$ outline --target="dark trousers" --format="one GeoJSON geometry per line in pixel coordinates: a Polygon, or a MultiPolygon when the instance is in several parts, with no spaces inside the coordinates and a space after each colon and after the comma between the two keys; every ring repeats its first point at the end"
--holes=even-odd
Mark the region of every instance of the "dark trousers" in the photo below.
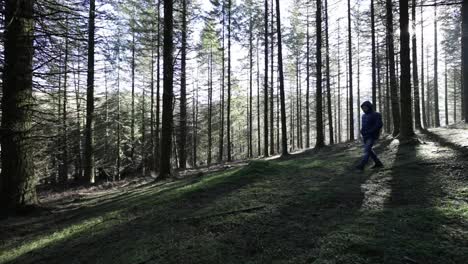
{"type": "Polygon", "coordinates": [[[371,138],[365,138],[364,141],[364,154],[362,158],[362,160],[360,164],[361,166],[365,166],[370,158],[374,159],[373,160],[376,164],[381,163],[377,156],[373,150],[373,145],[375,144],[376,140],[377,139],[371,138]]]}

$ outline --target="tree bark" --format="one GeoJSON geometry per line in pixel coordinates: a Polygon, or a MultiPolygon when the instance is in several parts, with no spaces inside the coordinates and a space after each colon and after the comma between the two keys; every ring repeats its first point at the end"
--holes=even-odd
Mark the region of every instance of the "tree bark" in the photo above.
{"type": "Polygon", "coordinates": [[[400,0],[400,48],[401,46],[400,55],[401,75],[400,94],[401,116],[399,139],[408,139],[414,136],[412,112],[411,83],[411,72],[410,49],[409,23],[408,2],[407,0],[400,0]]]}
{"type": "Polygon", "coordinates": [[[310,107],[310,74],[310,32],[309,9],[309,5],[307,5],[307,12],[306,25],[307,29],[306,34],[306,84],[306,148],[310,148],[310,107]]]}
{"type": "Polygon", "coordinates": [[[329,127],[329,141],[330,145],[334,145],[334,130],[333,125],[332,104],[331,96],[330,71],[330,65],[329,44],[329,35],[328,14],[328,0],[325,0],[325,38],[326,44],[325,42],[326,48],[326,77],[327,81],[326,85],[327,91],[327,107],[329,127]]]}
{"type": "Polygon", "coordinates": [[[415,124],[415,128],[418,130],[422,130],[421,117],[420,101],[419,94],[419,86],[418,71],[417,54],[417,50],[416,27],[416,0],[412,0],[412,33],[413,31],[412,40],[412,64],[414,92],[414,102],[415,124]]]}
{"type": "Polygon", "coordinates": [[[172,142],[173,118],[172,107],[173,91],[173,58],[173,5],[173,1],[169,0],[164,0],[164,31],[163,54],[164,81],[163,86],[163,105],[162,128],[161,145],[160,170],[159,179],[165,179],[171,175],[171,164],[172,142]]]}
{"type": "Polygon", "coordinates": [[[323,124],[323,112],[322,101],[323,103],[322,94],[322,5],[321,0],[317,0],[316,13],[316,35],[317,39],[316,48],[316,57],[317,61],[316,66],[316,143],[315,148],[320,148],[325,145],[324,141],[323,124]]]}
{"type": "Polygon", "coordinates": [[[440,127],[440,120],[439,101],[438,80],[438,38],[437,33],[438,35],[437,24],[437,7],[435,4],[434,9],[434,105],[435,125],[436,127],[440,127]]]}
{"type": "Polygon", "coordinates": [[[231,83],[231,34],[232,28],[231,30],[232,12],[232,1],[228,0],[228,82],[228,88],[227,111],[227,160],[228,162],[232,161],[231,138],[231,83]]]}
{"type": "Polygon", "coordinates": [[[349,140],[353,141],[355,139],[354,132],[354,118],[353,103],[354,105],[353,98],[353,73],[352,50],[351,17],[351,2],[352,1],[348,0],[348,52],[348,56],[349,70],[348,68],[349,74],[349,96],[348,100],[349,110],[349,140]]]}
{"type": "Polygon", "coordinates": [[[4,61],[2,107],[1,140],[1,160],[2,168],[0,180],[0,201],[2,205],[2,210],[13,210],[23,207],[38,204],[35,186],[35,177],[32,150],[31,130],[32,126],[32,107],[33,103],[32,87],[34,24],[34,1],[21,0],[17,1],[9,0],[5,2],[4,37],[4,61]]]}
{"type": "Polygon", "coordinates": [[[425,86],[424,65],[424,34],[423,13],[423,9],[421,6],[421,11],[420,15],[421,19],[420,21],[421,27],[421,92],[422,120],[422,124],[425,130],[428,126],[427,117],[425,94],[425,86]]]}
{"type": "Polygon", "coordinates": [[[287,141],[287,135],[286,112],[285,100],[284,85],[284,73],[283,69],[282,50],[282,41],[281,24],[280,5],[280,1],[276,0],[276,10],[277,18],[276,22],[277,26],[278,51],[278,61],[279,79],[280,85],[279,90],[280,88],[281,120],[282,142],[282,156],[288,156],[287,141]]]}
{"type": "Polygon", "coordinates": [[[463,118],[467,124],[468,122],[468,2],[463,0],[462,7],[462,97],[463,101],[462,102],[463,107],[462,116],[462,120],[463,118]]]}
{"type": "Polygon", "coordinates": [[[187,128],[187,106],[186,83],[186,68],[187,46],[187,0],[182,0],[182,37],[181,60],[181,79],[180,102],[180,106],[179,143],[179,168],[184,169],[186,168],[186,150],[187,128]]]}
{"type": "Polygon", "coordinates": [[[269,136],[268,129],[269,131],[268,120],[268,92],[268,51],[269,47],[268,42],[268,0],[265,0],[264,21],[264,31],[265,29],[264,38],[265,45],[264,52],[264,65],[265,63],[264,70],[264,156],[267,157],[269,156],[269,136]]]}
{"type": "Polygon", "coordinates": [[[400,108],[398,100],[397,82],[395,72],[395,57],[394,40],[393,17],[393,5],[392,0],[386,0],[386,13],[387,41],[388,49],[389,69],[391,101],[392,109],[393,126],[393,130],[392,134],[395,138],[400,132],[400,108]]]}
{"type": "Polygon", "coordinates": [[[87,72],[88,72],[87,79],[87,100],[86,121],[85,144],[85,164],[84,175],[89,183],[94,183],[95,181],[94,141],[94,63],[95,41],[95,0],[90,0],[89,14],[88,31],[88,65],[87,72]]]}
{"type": "Polygon", "coordinates": [[[375,33],[375,13],[374,0],[371,0],[371,5],[370,9],[371,15],[370,13],[371,19],[371,41],[372,49],[371,60],[372,66],[371,64],[372,70],[372,102],[374,105],[374,107],[377,111],[377,106],[378,106],[377,102],[376,87],[377,89],[376,80],[376,54],[375,33]]]}

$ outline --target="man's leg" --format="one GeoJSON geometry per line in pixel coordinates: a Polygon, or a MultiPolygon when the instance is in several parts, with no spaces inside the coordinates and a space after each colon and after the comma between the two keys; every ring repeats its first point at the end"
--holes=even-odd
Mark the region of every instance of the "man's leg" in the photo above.
{"type": "Polygon", "coordinates": [[[383,165],[382,163],[379,159],[376,154],[373,150],[373,146],[375,142],[375,140],[372,140],[371,145],[370,143],[369,155],[373,160],[375,164],[374,167],[382,167],[383,165]]]}
{"type": "Polygon", "coordinates": [[[357,168],[362,170],[367,163],[369,159],[369,158],[372,154],[375,156],[372,151],[373,141],[372,139],[364,139],[364,144],[363,149],[364,147],[364,153],[361,161],[357,168]]]}

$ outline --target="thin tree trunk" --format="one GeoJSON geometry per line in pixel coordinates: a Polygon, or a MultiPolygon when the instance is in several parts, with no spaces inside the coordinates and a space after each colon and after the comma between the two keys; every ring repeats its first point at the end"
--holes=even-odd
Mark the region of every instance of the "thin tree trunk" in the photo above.
{"type": "Polygon", "coordinates": [[[264,37],[265,46],[264,51],[264,65],[265,63],[264,70],[264,124],[264,156],[267,157],[269,156],[269,151],[268,136],[269,138],[268,129],[269,129],[268,122],[268,66],[268,51],[269,47],[268,42],[268,0],[263,1],[265,4],[264,9],[265,7],[264,14],[264,26],[265,30],[264,37]]]}
{"type": "Polygon", "coordinates": [[[377,102],[376,87],[376,56],[375,31],[375,13],[374,0],[371,0],[371,5],[370,9],[371,15],[370,13],[371,19],[371,41],[372,49],[371,60],[372,66],[371,64],[372,72],[372,102],[374,105],[374,107],[377,111],[377,106],[378,106],[377,102]]]}
{"type": "Polygon", "coordinates": [[[323,112],[322,101],[323,103],[322,94],[322,33],[322,4],[321,0],[317,0],[316,20],[316,34],[317,38],[316,47],[316,57],[317,61],[316,68],[316,141],[315,148],[320,148],[325,145],[324,141],[323,124],[323,112]]]}
{"type": "Polygon", "coordinates": [[[422,129],[421,121],[419,91],[418,66],[417,63],[417,50],[416,27],[416,0],[412,0],[412,33],[413,31],[412,40],[412,64],[414,92],[414,101],[415,123],[415,127],[418,131],[422,129]]]}
{"type": "Polygon", "coordinates": [[[410,49],[409,23],[408,2],[407,0],[400,0],[400,46],[401,48],[400,53],[401,75],[400,94],[401,116],[400,130],[399,139],[407,139],[414,136],[412,111],[411,84],[411,72],[410,49]]]}
{"type": "Polygon", "coordinates": [[[218,163],[221,163],[223,161],[224,147],[224,112],[225,106],[224,107],[225,78],[225,5],[224,7],[225,1],[223,1],[222,14],[222,69],[222,74],[220,98],[220,108],[221,112],[220,123],[219,146],[218,163]]]}
{"type": "Polygon", "coordinates": [[[179,137],[179,166],[182,170],[186,168],[186,151],[187,129],[187,106],[186,83],[186,68],[187,46],[187,0],[182,0],[182,38],[181,61],[181,79],[180,102],[180,121],[179,128],[180,132],[179,137]]]}
{"type": "Polygon", "coordinates": [[[68,74],[69,41],[68,34],[68,28],[69,26],[68,21],[68,17],[66,18],[65,47],[64,70],[63,98],[62,123],[62,164],[61,175],[60,179],[63,184],[68,180],[68,143],[67,112],[67,96],[68,74]]]}
{"type": "Polygon", "coordinates": [[[94,60],[95,32],[95,0],[90,0],[89,14],[88,31],[88,66],[87,71],[88,75],[87,78],[87,108],[86,112],[85,153],[85,169],[84,171],[85,177],[90,184],[95,182],[94,139],[94,60]]]}
{"type": "Polygon", "coordinates": [[[325,0],[325,28],[326,62],[326,77],[327,81],[326,85],[327,91],[327,113],[328,111],[329,141],[330,145],[334,145],[334,130],[333,125],[332,104],[331,96],[330,71],[330,65],[329,44],[329,35],[328,14],[328,0],[325,0]]]}
{"type": "Polygon", "coordinates": [[[270,25],[271,25],[270,31],[271,37],[271,41],[270,64],[271,64],[270,71],[270,76],[271,80],[270,89],[270,99],[269,97],[270,105],[270,123],[269,121],[270,129],[270,143],[269,141],[270,149],[270,155],[274,155],[275,154],[274,131],[274,2],[275,1],[271,0],[271,21],[270,25]]]}
{"type": "Polygon", "coordinates": [[[467,124],[468,122],[468,2],[463,0],[462,7],[462,104],[463,108],[462,113],[462,120],[463,118],[467,124]]]}
{"type": "Polygon", "coordinates": [[[171,175],[171,163],[173,118],[172,107],[173,91],[173,48],[173,1],[169,0],[164,0],[164,32],[163,55],[164,81],[163,86],[163,104],[162,131],[161,143],[160,171],[159,178],[162,179],[166,178],[171,175]]]}
{"type": "Polygon", "coordinates": [[[208,72],[207,70],[208,76],[208,141],[207,160],[207,165],[210,166],[212,162],[212,80],[213,68],[213,54],[212,47],[210,47],[210,53],[208,63],[208,72]]]}
{"type": "Polygon", "coordinates": [[[281,25],[280,4],[280,0],[276,0],[276,7],[277,21],[276,19],[277,27],[278,51],[278,64],[279,74],[280,90],[281,112],[281,120],[282,142],[282,156],[287,156],[288,154],[287,144],[286,109],[285,103],[284,82],[283,62],[282,57],[282,46],[281,25]]]}
{"type": "Polygon", "coordinates": [[[248,157],[251,158],[253,157],[253,147],[252,143],[253,139],[253,107],[252,101],[253,93],[253,19],[251,11],[250,13],[249,22],[249,104],[248,127],[249,131],[248,138],[248,146],[249,151],[248,153],[248,157]]]}
{"type": "Polygon", "coordinates": [[[120,110],[121,107],[120,102],[120,39],[118,40],[117,61],[117,111],[117,115],[116,119],[117,123],[117,152],[116,171],[115,175],[117,176],[117,180],[119,180],[120,182],[121,177],[120,173],[121,163],[121,159],[120,155],[121,149],[121,130],[122,130],[120,110]]]}
{"type": "Polygon", "coordinates": [[[354,105],[353,98],[353,73],[352,50],[351,17],[351,2],[352,1],[348,0],[348,52],[348,56],[349,70],[348,68],[349,74],[349,99],[348,103],[349,107],[349,138],[351,141],[355,139],[354,132],[354,118],[353,103],[354,105]]]}
{"type": "Polygon", "coordinates": [[[232,161],[231,138],[231,83],[231,30],[232,32],[231,25],[232,16],[231,18],[232,9],[232,5],[231,0],[228,0],[228,89],[227,110],[227,160],[228,162],[232,161]]]}
{"type": "Polygon", "coordinates": [[[341,114],[342,110],[341,99],[341,57],[340,50],[341,45],[340,30],[340,24],[338,24],[338,28],[337,33],[338,33],[337,37],[338,41],[337,46],[337,52],[338,74],[337,72],[338,78],[337,82],[338,88],[338,127],[337,125],[338,133],[338,143],[342,143],[342,121],[341,114]]]}
{"type": "Polygon", "coordinates": [[[397,82],[395,72],[395,57],[394,40],[393,17],[393,5],[392,0],[386,0],[386,15],[387,37],[388,52],[390,76],[390,87],[392,110],[393,126],[393,130],[392,134],[395,138],[400,132],[400,108],[398,100],[398,93],[397,82]]]}
{"type": "Polygon", "coordinates": [[[5,1],[4,38],[4,57],[2,107],[1,137],[1,159],[2,169],[0,181],[0,201],[2,205],[2,209],[13,210],[18,208],[38,204],[35,186],[35,177],[30,135],[32,126],[32,108],[33,102],[32,87],[34,23],[34,1],[19,0],[21,1],[5,1]]]}
{"type": "Polygon", "coordinates": [[[259,38],[257,38],[257,44],[256,48],[257,52],[257,98],[257,135],[258,141],[257,139],[258,155],[256,156],[260,157],[261,155],[261,128],[260,109],[260,68],[259,63],[260,65],[259,48],[259,38]]]}
{"type": "Polygon", "coordinates": [[[423,8],[421,5],[421,11],[420,15],[421,19],[420,21],[421,27],[421,96],[422,116],[422,124],[425,130],[428,128],[428,124],[425,95],[425,82],[424,69],[425,71],[424,62],[424,29],[423,12],[423,8]]]}
{"type": "Polygon", "coordinates": [[[447,59],[445,59],[445,125],[448,126],[449,124],[449,119],[448,106],[448,76],[447,63],[447,59]]]}
{"type": "Polygon", "coordinates": [[[310,32],[309,9],[309,5],[307,5],[307,11],[306,25],[307,29],[306,38],[306,88],[306,148],[310,148],[310,101],[309,103],[310,97],[310,44],[310,32]]]}
{"type": "Polygon", "coordinates": [[[160,140],[160,117],[161,119],[160,111],[161,109],[160,104],[161,100],[160,95],[160,80],[161,72],[160,61],[161,33],[160,35],[161,21],[161,15],[160,17],[161,10],[160,6],[162,0],[158,0],[158,4],[157,10],[158,8],[157,17],[158,22],[157,33],[157,62],[156,85],[156,117],[155,140],[155,166],[156,170],[160,170],[161,149],[160,140]]]}
{"type": "Polygon", "coordinates": [[[440,127],[440,121],[439,104],[439,100],[438,81],[438,38],[437,33],[438,35],[437,24],[437,5],[434,5],[434,105],[435,125],[436,127],[440,127]]]}
{"type": "MultiPolygon", "coordinates": [[[[132,35],[131,54],[132,58],[131,59],[131,129],[130,127],[131,133],[131,152],[130,156],[132,163],[133,166],[134,164],[135,146],[135,64],[136,66],[135,59],[135,51],[136,47],[135,34],[135,30],[136,29],[132,28],[132,35]]],[[[135,27],[134,23],[131,27],[135,27]]]]}
{"type": "Polygon", "coordinates": [[[80,89],[80,57],[81,53],[78,47],[77,55],[78,59],[77,60],[77,69],[74,73],[75,94],[76,114],[76,128],[78,136],[77,147],[76,167],[75,176],[75,180],[81,180],[83,175],[82,148],[82,143],[81,122],[81,118],[80,114],[81,110],[80,89]]]}

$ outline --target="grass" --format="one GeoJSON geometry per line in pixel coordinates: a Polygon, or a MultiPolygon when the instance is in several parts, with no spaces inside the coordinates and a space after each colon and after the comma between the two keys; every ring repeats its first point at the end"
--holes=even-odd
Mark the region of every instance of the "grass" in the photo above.
{"type": "Polygon", "coordinates": [[[385,141],[379,149],[388,169],[358,173],[350,169],[361,153],[357,146],[327,148],[318,152],[299,154],[287,159],[264,161],[253,161],[247,166],[180,181],[145,186],[123,193],[114,193],[77,201],[79,207],[56,216],[38,216],[30,220],[32,224],[16,226],[2,235],[0,246],[0,263],[222,263],[448,263],[465,263],[468,256],[468,192],[466,181],[451,165],[457,162],[457,149],[446,148],[452,155],[447,157],[447,152],[432,152],[440,147],[429,144],[417,146],[401,146],[385,141]],[[431,164],[435,162],[441,163],[435,166],[417,164],[431,164]]]}

